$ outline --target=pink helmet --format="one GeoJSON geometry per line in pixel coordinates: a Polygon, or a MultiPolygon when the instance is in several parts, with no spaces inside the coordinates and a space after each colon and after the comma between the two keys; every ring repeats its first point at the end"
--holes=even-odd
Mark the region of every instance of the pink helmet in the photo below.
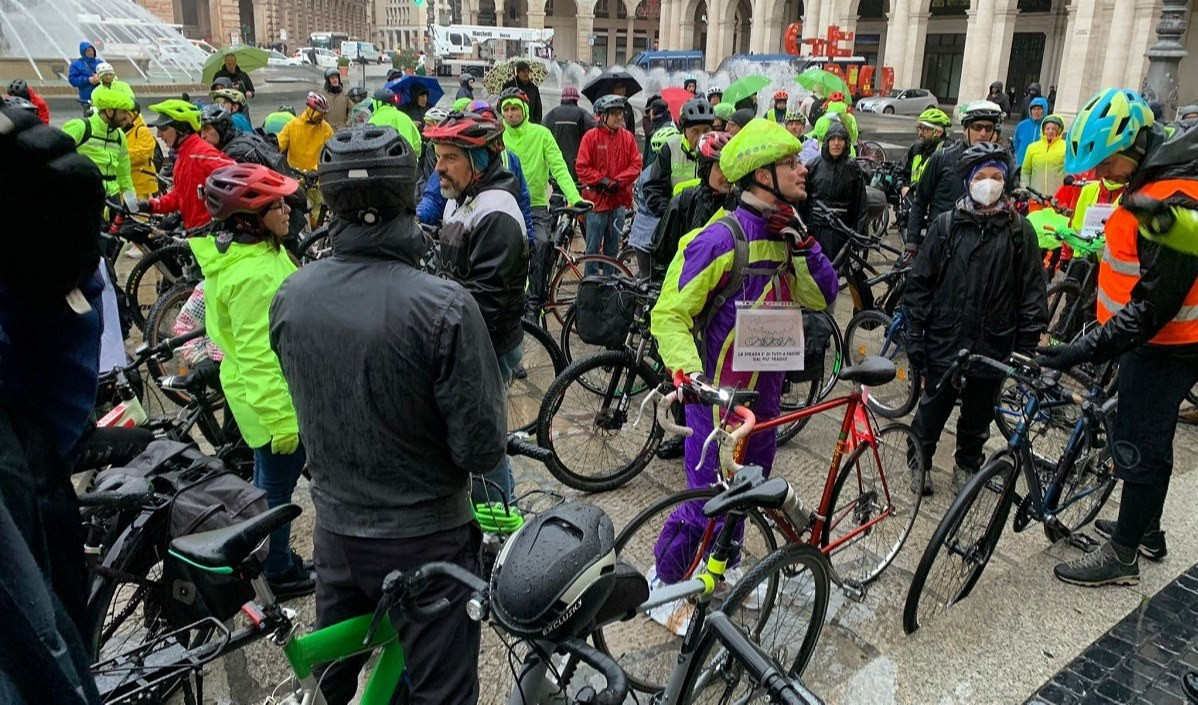
{"type": "Polygon", "coordinates": [[[319,93],[313,91],[308,93],[306,101],[307,106],[318,112],[323,113],[329,112],[330,107],[326,98],[319,93]]]}
{"type": "Polygon", "coordinates": [[[563,102],[577,102],[580,98],[580,93],[578,88],[574,86],[567,86],[562,89],[561,100],[563,102]]]}

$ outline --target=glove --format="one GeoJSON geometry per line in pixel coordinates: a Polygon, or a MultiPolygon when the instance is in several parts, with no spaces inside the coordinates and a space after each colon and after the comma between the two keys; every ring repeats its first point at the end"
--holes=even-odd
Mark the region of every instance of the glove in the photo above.
{"type": "Polygon", "coordinates": [[[593,208],[595,203],[587,199],[580,199],[572,205],[576,207],[585,206],[583,205],[593,208]]]}
{"type": "Polygon", "coordinates": [[[300,441],[298,434],[289,434],[272,435],[271,442],[271,452],[280,455],[290,455],[295,453],[298,449],[300,441]]]}
{"type": "Polygon", "coordinates": [[[780,234],[786,230],[792,230],[796,235],[795,240],[802,240],[806,234],[806,228],[793,207],[785,203],[779,203],[774,209],[769,212],[767,219],[767,231],[773,234],[780,234]]]}
{"type": "Polygon", "coordinates": [[[136,213],[140,211],[140,203],[134,191],[126,191],[122,197],[125,205],[128,210],[133,213],[136,213]]]}
{"type": "Polygon", "coordinates": [[[595,188],[602,192],[612,193],[619,190],[619,185],[615,181],[608,177],[603,177],[598,183],[595,188]]]}
{"type": "Polygon", "coordinates": [[[153,202],[149,200],[140,200],[136,202],[136,207],[132,210],[135,212],[151,212],[153,207],[153,202]]]}
{"type": "Polygon", "coordinates": [[[1134,193],[1121,200],[1121,205],[1133,214],[1139,222],[1142,229],[1147,229],[1156,234],[1164,233],[1172,229],[1177,222],[1172,207],[1163,201],[1152,198],[1141,193],[1134,193]]]}
{"type": "Polygon", "coordinates": [[[907,339],[906,344],[906,348],[907,356],[913,370],[926,371],[926,338],[921,332],[920,334],[910,334],[907,339]]]}
{"type": "Polygon", "coordinates": [[[1092,359],[1093,354],[1084,340],[1073,343],[1059,345],[1039,346],[1036,350],[1036,361],[1040,366],[1059,370],[1066,370],[1078,364],[1092,359]]]}

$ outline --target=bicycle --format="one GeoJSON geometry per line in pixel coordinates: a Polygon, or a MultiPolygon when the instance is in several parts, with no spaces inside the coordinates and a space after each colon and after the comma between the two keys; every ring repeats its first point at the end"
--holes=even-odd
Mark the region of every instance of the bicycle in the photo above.
{"type": "Polygon", "coordinates": [[[1008,363],[963,351],[939,382],[959,384],[970,365],[987,366],[1015,379],[1027,390],[1026,401],[1006,447],[994,454],[961,491],[935,529],[917,567],[904,603],[904,631],[914,633],[921,625],[967,597],[977,583],[994,552],[1011,508],[1017,507],[1012,526],[1017,533],[1034,521],[1042,522],[1047,539],[1054,542],[1068,537],[1094,519],[1114,488],[1111,424],[1118,397],[1108,396],[1100,383],[1079,379],[1089,391],[1083,394],[1065,389],[1055,374],[1044,375],[1032,359],[1014,353],[1008,363]],[[1061,454],[1054,461],[1034,455],[1029,427],[1047,415],[1059,414],[1062,409],[1076,410],[1076,418],[1061,454]],[[1017,494],[1018,477],[1022,476],[1028,489],[1026,497],[1017,494]]]}
{"type": "Polygon", "coordinates": [[[591,269],[605,273],[632,276],[625,265],[615,258],[600,254],[578,254],[570,249],[575,233],[575,220],[591,210],[592,206],[588,204],[577,206],[557,205],[557,195],[550,201],[549,214],[558,220],[552,238],[556,254],[551,271],[546,297],[540,316],[543,326],[547,327],[549,317],[546,313],[551,314],[558,324],[563,324],[567,311],[577,296],[577,285],[591,269]]]}

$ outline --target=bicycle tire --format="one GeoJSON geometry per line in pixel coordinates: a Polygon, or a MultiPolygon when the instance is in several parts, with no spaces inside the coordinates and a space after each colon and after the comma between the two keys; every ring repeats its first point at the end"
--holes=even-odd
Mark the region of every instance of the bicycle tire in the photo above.
{"type": "Polygon", "coordinates": [[[307,233],[299,243],[297,249],[301,265],[306,265],[332,255],[332,241],[327,228],[321,227],[307,233]]]}
{"type": "Polygon", "coordinates": [[[966,486],[956,498],[937,526],[918,564],[905,600],[903,618],[904,631],[909,634],[914,633],[926,619],[936,616],[942,611],[938,601],[935,609],[921,610],[921,605],[928,608],[933,595],[924,595],[925,586],[941,552],[952,559],[958,557],[973,564],[964,571],[954,571],[965,578],[962,584],[940,591],[948,594],[944,599],[943,609],[948,609],[970,594],[992,556],[1013,503],[1017,470],[1014,460],[1005,454],[990,460],[966,486]],[[984,523],[978,536],[962,544],[957,538],[958,531],[975,506],[979,497],[994,498],[995,502],[988,512],[981,512],[984,523]],[[1001,489],[997,492],[989,485],[993,479],[1001,482],[1001,489]],[[953,542],[955,547],[947,548],[948,542],[953,542]]]}
{"type": "Polygon", "coordinates": [[[146,317],[150,308],[160,295],[177,284],[188,275],[188,271],[196,263],[194,255],[188,245],[183,242],[166,246],[143,255],[130,271],[125,283],[124,289],[127,300],[131,319],[138,328],[144,331],[146,317]],[[156,280],[151,274],[151,269],[158,274],[156,280]],[[147,281],[147,274],[152,277],[147,281]]]}
{"type": "MultiPolygon", "coordinates": [[[[838,379],[838,374],[844,359],[844,341],[842,333],[834,318],[827,311],[805,312],[805,315],[819,316],[831,330],[828,346],[825,348],[820,378],[799,382],[797,387],[793,387],[795,394],[788,397],[788,381],[783,382],[783,393],[780,404],[781,414],[790,413],[815,404],[825,399],[832,391],[838,379]]],[[[776,431],[778,444],[783,445],[793,439],[809,421],[811,417],[805,417],[780,427],[776,431]]]]}
{"type": "Polygon", "coordinates": [[[828,554],[839,576],[863,585],[873,581],[894,561],[910,534],[922,503],[925,458],[911,426],[896,423],[873,431],[874,438],[851,464],[846,463],[839,472],[830,501],[830,508],[820,544],[825,549],[841,534],[846,536],[858,527],[875,520],[893,508],[894,514],[878,521],[870,528],[828,554]],[[875,548],[869,541],[881,537],[875,548]]]}
{"type": "MultiPolygon", "coordinates": [[[[664,680],[668,675],[679,651],[681,638],[643,613],[629,620],[606,625],[592,632],[592,641],[596,647],[614,659],[626,673],[631,687],[639,691],[653,693],[665,688],[664,680]]],[[[685,502],[703,503],[723,491],[715,486],[681,491],[661,499],[635,516],[618,533],[615,540],[615,550],[621,561],[633,567],[649,579],[656,574],[656,545],[667,518],[685,502]]],[[[751,510],[746,515],[745,527],[741,542],[740,570],[746,574],[777,549],[777,541],[768,521],[759,511],[751,510]]],[[[677,564],[673,572],[684,573],[686,567],[677,564]]],[[[705,567],[700,559],[698,571],[705,567]]]]}
{"type": "Polygon", "coordinates": [[[524,336],[521,344],[523,352],[520,370],[506,387],[508,433],[528,431],[536,426],[540,404],[550,386],[566,366],[562,353],[550,335],[537,324],[521,319],[524,336]]]}
{"type": "Polygon", "coordinates": [[[879,355],[895,363],[896,377],[891,383],[868,389],[866,402],[870,409],[880,416],[890,419],[900,418],[910,413],[918,402],[919,392],[922,386],[922,375],[909,362],[902,339],[906,335],[900,332],[898,340],[885,341],[885,337],[893,320],[891,316],[879,310],[860,311],[853,316],[846,327],[845,335],[846,363],[859,364],[863,358],[870,355],[879,355]],[[881,341],[867,340],[866,333],[881,329],[881,341]]]}
{"type": "Polygon", "coordinates": [[[859,142],[862,153],[857,155],[858,158],[868,159],[880,164],[887,162],[885,149],[878,142],[874,141],[865,140],[859,142]]]}
{"type": "Polygon", "coordinates": [[[563,323],[567,311],[577,296],[577,286],[585,275],[586,265],[591,264],[609,268],[609,273],[632,277],[631,272],[615,258],[597,254],[575,255],[565,261],[559,251],[557,265],[549,284],[546,306],[559,324],[563,323]]]}
{"type": "Polygon", "coordinates": [[[551,450],[552,456],[546,464],[552,475],[569,487],[586,492],[608,491],[622,486],[639,474],[651,460],[663,436],[663,429],[647,410],[641,428],[649,428],[642,441],[633,440],[630,452],[610,456],[609,467],[602,467],[600,461],[587,458],[576,460],[563,452],[564,440],[574,436],[589,436],[593,439],[602,439],[602,451],[609,450],[609,440],[614,440],[626,429],[634,429],[635,415],[639,413],[640,397],[656,387],[659,377],[645,361],[637,362],[633,353],[625,350],[599,352],[570,364],[553,382],[542,401],[537,421],[537,439],[540,446],[551,450]],[[631,398],[622,399],[613,410],[606,388],[603,394],[594,394],[582,380],[591,373],[608,375],[609,389],[613,384],[620,395],[627,373],[640,377],[639,394],[634,391],[631,398]],[[560,415],[564,405],[567,411],[560,415]]]}
{"type": "Polygon", "coordinates": [[[1085,455],[1077,458],[1059,474],[1057,481],[1063,501],[1059,499],[1048,510],[1059,524],[1045,520],[1044,527],[1046,538],[1053,543],[1079,530],[1094,520],[1113,492],[1116,482],[1113,472],[1114,468],[1109,447],[1098,449],[1091,448],[1085,455]],[[1065,533],[1057,533],[1062,526],[1065,533]],[[1094,499],[1086,501],[1089,496],[1094,499]]]}
{"type": "Polygon", "coordinates": [[[1081,312],[1077,310],[1081,305],[1081,289],[1078,283],[1069,279],[1064,279],[1049,286],[1046,293],[1049,321],[1041,342],[1046,344],[1070,342],[1077,331],[1070,335],[1069,330],[1078,328],[1081,322],[1076,320],[1081,312]]]}
{"type": "MultiPolygon", "coordinates": [[[[1028,421],[1028,437],[1037,472],[1044,478],[1042,484],[1046,484],[1056,470],[1058,460],[1064,452],[1080,414],[1080,408],[1068,400],[1042,404],[1038,417],[1028,421]]],[[[1003,378],[995,405],[995,422],[1004,439],[1009,441],[1019,420],[1022,416],[1027,394],[1031,393],[1024,385],[1008,375],[1003,378]]],[[[1084,393],[1088,391],[1088,385],[1069,372],[1061,372],[1060,381],[1065,389],[1084,393]]]]}
{"type": "MultiPolygon", "coordinates": [[[[570,305],[562,322],[562,329],[560,333],[560,347],[564,359],[568,365],[578,359],[601,352],[607,349],[602,346],[592,345],[584,342],[578,337],[575,322],[577,313],[575,305],[570,305]]],[[[603,391],[595,387],[589,387],[597,394],[603,391]]]]}
{"type": "MultiPolygon", "coordinates": [[[[159,297],[147,314],[144,329],[144,338],[147,345],[154,346],[173,336],[172,327],[180,311],[195,289],[192,283],[182,283],[170,289],[159,297]]],[[[152,378],[156,381],[164,376],[187,374],[191,367],[177,350],[170,360],[163,361],[155,357],[148,359],[146,364],[152,378]]],[[[170,400],[180,405],[185,405],[191,401],[191,397],[188,393],[159,387],[159,391],[170,400]]]]}
{"type": "MultiPolygon", "coordinates": [[[[805,544],[788,544],[772,553],[754,567],[733,589],[723,603],[722,610],[735,625],[736,617],[758,612],[757,623],[750,628],[736,624],[749,639],[772,659],[777,670],[793,678],[799,678],[809,663],[823,628],[830,596],[830,568],[826,557],[813,547],[805,544]],[[794,601],[809,597],[810,615],[801,615],[797,621],[799,625],[805,624],[801,634],[792,634],[776,639],[772,638],[780,629],[781,619],[771,621],[772,616],[790,611],[782,602],[775,602],[774,597],[794,601]],[[745,607],[746,602],[761,600],[759,586],[766,582],[764,608],[745,607]],[[810,584],[794,585],[803,575],[810,576],[810,584]],[[784,584],[786,588],[780,592],[778,586],[784,584]]],[[[760,684],[747,679],[742,666],[722,645],[714,633],[707,631],[697,648],[681,689],[684,704],[758,701],[753,695],[761,697],[760,684]]]]}

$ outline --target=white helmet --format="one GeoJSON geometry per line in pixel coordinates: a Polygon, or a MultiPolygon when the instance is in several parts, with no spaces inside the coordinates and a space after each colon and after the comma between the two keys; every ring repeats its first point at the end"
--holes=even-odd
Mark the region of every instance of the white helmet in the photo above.
{"type": "Polygon", "coordinates": [[[115,70],[113,66],[109,63],[105,62],[101,62],[96,66],[96,71],[97,75],[111,74],[115,75],[115,70]]]}

